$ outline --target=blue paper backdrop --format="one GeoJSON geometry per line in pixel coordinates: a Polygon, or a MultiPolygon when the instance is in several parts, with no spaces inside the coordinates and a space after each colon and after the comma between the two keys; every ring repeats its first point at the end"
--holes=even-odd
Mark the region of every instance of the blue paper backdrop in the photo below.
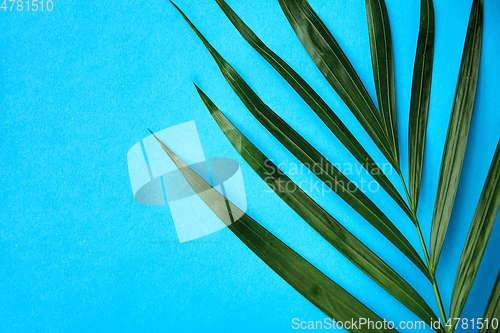
{"type": "MultiPolygon", "coordinates": [[[[292,332],[292,319],[322,320],[324,315],[274,273],[226,229],[189,243],[178,244],[172,219],[166,206],[143,206],[134,201],[129,180],[126,155],[131,146],[148,135],[147,128],[158,130],[194,119],[207,158],[230,157],[241,163],[250,215],[380,315],[393,321],[418,319],[348,262],[273,194],[234,150],[203,106],[191,82],[197,83],[249,139],[271,158],[282,163],[285,170],[298,161],[274,140],[240,103],[195,35],[168,1],[105,1],[65,2],[54,0],[52,11],[0,11],[2,156],[0,160],[1,190],[0,249],[0,332],[292,332]]],[[[460,187],[438,273],[446,310],[449,306],[455,273],[462,248],[500,132],[498,89],[500,82],[500,2],[485,0],[483,52],[475,110],[460,187]]],[[[354,159],[286,83],[240,37],[213,0],[177,0],[180,7],[260,96],[279,114],[331,161],[351,164],[354,159]]],[[[436,22],[435,64],[419,217],[428,240],[439,168],[472,0],[435,0],[436,22]]],[[[283,15],[277,1],[227,1],[266,44],[276,51],[318,91],[380,164],[385,161],[356,120],[314,66],[283,15]]],[[[420,1],[387,0],[394,43],[398,115],[403,170],[407,169],[407,123],[412,74],[418,29],[420,1]]],[[[309,1],[331,30],[361,77],[371,95],[375,97],[368,40],[364,1],[309,1]]],[[[314,198],[415,286],[438,313],[431,287],[409,263],[335,194],[313,193],[314,198]]],[[[480,318],[499,268],[500,230],[497,222],[463,316],[469,318],[480,318]]],[[[407,236],[416,248],[421,248],[411,223],[382,190],[369,195],[407,236]]],[[[292,175],[293,180],[311,179],[308,174],[292,175]]],[[[390,175],[400,190],[398,178],[390,175]]]]}

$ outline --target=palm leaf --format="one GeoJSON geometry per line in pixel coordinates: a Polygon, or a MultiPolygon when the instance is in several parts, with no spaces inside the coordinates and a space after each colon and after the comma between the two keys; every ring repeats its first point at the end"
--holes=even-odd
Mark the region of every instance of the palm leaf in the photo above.
{"type": "Polygon", "coordinates": [[[482,320],[483,326],[479,329],[478,333],[494,333],[498,332],[498,323],[500,320],[500,271],[499,271],[487,304],[482,320]],[[493,319],[496,319],[496,325],[491,323],[493,319]]]}
{"type": "Polygon", "coordinates": [[[464,247],[458,268],[452,295],[450,314],[451,319],[460,317],[478,270],[492,230],[500,205],[500,141],[499,141],[478,203],[464,247]]]}
{"type": "MultiPolygon", "coordinates": [[[[382,321],[382,319],[294,251],[255,221],[217,191],[208,183],[188,166],[171,150],[155,136],[161,146],[181,172],[194,190],[207,205],[236,236],[262,260],[288,283],[330,318],[334,318],[338,321],[350,321],[359,318],[368,318],[373,321],[382,321]],[[236,222],[233,216],[241,216],[236,222]]],[[[372,330],[376,332],[396,332],[392,328],[372,330]]],[[[363,329],[352,329],[351,332],[363,332],[363,329]]]]}
{"type": "Polygon", "coordinates": [[[426,276],[430,278],[428,270],[421,258],[408,241],[394,225],[375,204],[332,164],[265,104],[239,75],[220,55],[209,43],[178,7],[173,4],[186,21],[198,36],[209,51],[219,67],[222,73],[232,88],[247,108],[270,133],[319,178],[379,231],[415,264],[426,276]]]}
{"type": "Polygon", "coordinates": [[[320,71],[346,104],[390,163],[399,171],[399,166],[397,162],[396,153],[392,148],[380,121],[380,116],[373,102],[354,69],[337,42],[306,0],[279,0],[279,4],[299,39],[310,56],[320,71]]]}
{"type": "Polygon", "coordinates": [[[399,160],[399,151],[397,121],[395,91],[393,54],[391,33],[388,14],[384,0],[365,0],[366,7],[370,46],[377,98],[382,121],[386,133],[395,155],[396,160],[399,160]]]}
{"type": "Polygon", "coordinates": [[[443,155],[432,221],[430,249],[430,270],[435,272],[439,259],[449,223],[457,190],[465,154],[473,110],[478,77],[480,56],[481,52],[483,19],[483,0],[473,0],[472,7],[458,80],[443,155]]]}
{"type": "Polygon", "coordinates": [[[432,0],[421,0],[420,24],[413,76],[413,81],[411,95],[409,125],[409,160],[408,158],[409,178],[410,205],[415,213],[417,210],[423,166],[427,124],[429,108],[432,76],[434,49],[434,9],[432,0]]]}
{"type": "Polygon", "coordinates": [[[348,129],[326,103],[305,81],[302,77],[298,74],[284,61],[264,44],[227,4],[224,0],[216,0],[222,10],[244,39],[280,74],[311,108],[358,161],[373,177],[404,211],[411,218],[413,218],[411,211],[399,193],[379,167],[348,129]]]}
{"type": "Polygon", "coordinates": [[[214,119],[237,151],[276,194],[324,238],[341,253],[377,283],[428,324],[437,318],[428,305],[412,287],[391,268],[353,235],[304,192],[257,148],[229,121],[209,98],[195,85],[200,96],[214,119]]]}

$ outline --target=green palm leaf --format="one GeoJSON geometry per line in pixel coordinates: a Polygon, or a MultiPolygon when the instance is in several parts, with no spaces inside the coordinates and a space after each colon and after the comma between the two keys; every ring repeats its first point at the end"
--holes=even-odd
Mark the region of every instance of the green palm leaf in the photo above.
{"type": "Polygon", "coordinates": [[[418,316],[430,325],[431,320],[435,320],[436,316],[425,302],[412,287],[382,260],[354,236],[304,192],[257,148],[229,121],[209,98],[195,85],[200,96],[214,119],[237,151],[276,194],[324,238],[366,274],[418,316]]]}
{"type": "Polygon", "coordinates": [[[420,24],[414,68],[410,107],[409,130],[409,160],[408,158],[409,178],[410,205],[415,213],[417,210],[422,173],[429,107],[432,77],[434,50],[434,9],[432,0],[421,0],[420,24]]]}
{"type": "MultiPolygon", "coordinates": [[[[465,154],[474,105],[481,51],[483,22],[483,0],[473,1],[456,90],[441,165],[432,221],[429,253],[416,215],[420,192],[432,78],[434,50],[434,9],[432,0],[421,0],[420,22],[410,102],[408,171],[409,192],[403,179],[399,158],[393,55],[389,18],[384,0],[365,0],[372,62],[379,113],[353,67],[332,35],[306,0],[277,0],[302,44],[320,71],[340,96],[384,155],[401,177],[409,201],[408,205],[371,157],[328,105],[293,69],[263,43],[229,6],[224,0],[215,0],[242,37],[280,74],[319,117],[350,152],[405,212],[415,224],[425,256],[427,266],[407,240],[375,204],[317,150],[273,111],[250,87],[210,44],[175,4],[176,8],[201,40],[212,56],[232,89],[255,118],[289,151],[304,165],[370,223],[414,263],[432,283],[442,321],[448,323],[436,278],[436,270],[451,216],[465,154]]],[[[367,275],[428,324],[436,316],[420,295],[388,265],[355,237],[301,189],[237,130],[200,89],[196,87],[203,101],[223,132],[240,154],[274,192],[326,240],[367,275]]],[[[235,223],[230,212],[243,213],[219,193],[211,194],[208,184],[201,186],[194,175],[187,173],[191,184],[207,204],[220,216],[228,216],[224,222],[252,250],[296,289],[327,314],[338,313],[348,319],[362,317],[355,309],[346,309],[341,303],[355,304],[361,312],[377,316],[246,215],[235,223]],[[345,300],[335,303],[329,291],[338,292],[345,300]]],[[[451,301],[450,318],[460,317],[479,267],[500,205],[500,140],[469,231],[459,264],[451,301]]],[[[498,316],[499,287],[498,277],[484,317],[498,316]]],[[[163,148],[175,161],[176,155],[163,148]]],[[[483,328],[480,332],[490,332],[490,328],[483,328]]],[[[452,333],[454,329],[450,327],[445,330],[452,333]]]]}
{"type": "Polygon", "coordinates": [[[232,88],[248,109],[268,131],[309,169],[379,231],[415,264],[426,276],[430,278],[428,270],[421,258],[408,241],[394,225],[372,201],[311,145],[266,105],[239,75],[220,55],[209,43],[178,7],[173,4],[202,41],[218,65],[222,73],[232,88]]]}
{"type": "MultiPolygon", "coordinates": [[[[359,318],[367,318],[375,322],[382,319],[294,251],[233,204],[182,161],[177,155],[155,136],[161,146],[182,173],[187,181],[199,196],[243,243],[249,248],[272,269],[294,288],[329,317],[339,321],[350,321],[359,318]],[[233,216],[241,216],[236,222],[233,216]]],[[[392,329],[384,328],[382,329],[374,329],[373,332],[396,332],[392,329]]],[[[363,333],[365,329],[353,329],[349,331],[363,333]]]]}
{"type": "Polygon", "coordinates": [[[396,153],[389,141],[380,121],[380,116],[373,102],[354,69],[337,42],[306,0],[279,0],[280,5],[296,34],[306,50],[320,71],[350,109],[378,147],[395,169],[399,170],[396,153]]]}
{"type": "Polygon", "coordinates": [[[302,98],[353,155],[358,161],[362,165],[405,212],[410,218],[414,218],[408,206],[393,185],[375,162],[348,129],[326,103],[307,83],[303,78],[299,75],[284,61],[264,44],[227,4],[224,0],[216,0],[220,7],[244,39],[281,75],[302,98]]]}
{"type": "Polygon", "coordinates": [[[461,257],[457,273],[453,290],[450,314],[451,319],[460,317],[478,270],[492,230],[500,205],[500,141],[499,141],[476,209],[461,257]]]}
{"type": "Polygon", "coordinates": [[[499,271],[487,304],[482,320],[482,326],[479,324],[481,327],[477,333],[494,333],[498,332],[498,323],[500,320],[500,271],[499,271]],[[497,321],[492,323],[493,319],[497,321]]]}
{"type": "Polygon", "coordinates": [[[399,155],[398,136],[396,106],[392,41],[388,14],[384,0],[365,0],[366,7],[371,54],[377,98],[383,126],[399,164],[399,155]]]}
{"type": "Polygon", "coordinates": [[[472,7],[458,80],[443,155],[434,209],[431,232],[430,253],[430,270],[435,271],[437,266],[448,227],[458,186],[464,158],[473,110],[478,77],[480,56],[481,52],[483,19],[483,0],[474,0],[472,7]]]}

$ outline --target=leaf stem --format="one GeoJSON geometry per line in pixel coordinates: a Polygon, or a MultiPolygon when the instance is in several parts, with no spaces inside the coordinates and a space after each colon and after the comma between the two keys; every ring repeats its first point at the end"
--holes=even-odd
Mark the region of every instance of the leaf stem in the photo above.
{"type": "Polygon", "coordinates": [[[407,199],[408,199],[409,207],[415,219],[412,219],[413,222],[416,223],[416,216],[414,207],[413,207],[411,198],[404,179],[399,165],[398,164],[398,168],[396,170],[398,174],[399,175],[404,188],[407,199]]]}
{"type": "MultiPolygon", "coordinates": [[[[441,317],[443,321],[443,326],[446,332],[446,327],[447,319],[442,300],[435,275],[435,271],[429,267],[429,272],[431,277],[431,282],[433,286],[434,291],[438,305],[441,317]]],[[[428,252],[425,243],[421,229],[417,218],[415,212],[414,213],[415,223],[418,233],[421,244],[423,249],[426,262],[428,266],[430,265],[430,261],[428,252]]]]}
{"type": "Polygon", "coordinates": [[[447,331],[447,325],[446,327],[447,320],[442,300],[437,283],[437,282],[434,275],[432,275],[432,281],[434,292],[436,296],[441,317],[443,321],[443,328],[446,333],[447,331]]]}
{"type": "Polygon", "coordinates": [[[410,207],[412,214],[411,220],[415,224],[419,237],[420,241],[424,254],[425,259],[429,272],[430,278],[430,282],[432,283],[435,295],[438,305],[441,318],[443,322],[443,328],[444,332],[448,332],[445,325],[447,323],[447,319],[439,289],[436,278],[435,273],[435,269],[430,266],[430,259],[423,235],[418,220],[415,209],[411,203],[412,203],[408,190],[401,171],[399,167],[396,170],[399,175],[405,191],[410,207]]]}

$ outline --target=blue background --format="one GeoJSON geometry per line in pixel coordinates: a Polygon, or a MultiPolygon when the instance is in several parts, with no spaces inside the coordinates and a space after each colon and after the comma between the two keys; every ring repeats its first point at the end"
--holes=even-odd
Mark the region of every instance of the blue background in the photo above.
{"type": "MultiPolygon", "coordinates": [[[[138,205],[133,199],[125,157],[129,148],[148,134],[147,127],[158,130],[194,119],[207,157],[231,157],[241,164],[250,215],[381,316],[396,321],[418,319],[353,266],[276,197],[238,155],[207,112],[191,83],[196,82],[247,137],[272,159],[291,165],[298,162],[266,132],[242,105],[223,78],[209,54],[174,8],[167,1],[93,1],[64,3],[54,0],[52,12],[0,11],[1,82],[1,139],[0,292],[0,331],[13,332],[234,332],[291,332],[291,319],[322,320],[325,316],[274,273],[226,229],[189,243],[179,244],[168,208],[138,205]]],[[[437,274],[447,311],[460,254],[500,132],[499,100],[500,2],[485,0],[483,52],[476,104],[456,205],[437,274]]],[[[354,159],[288,85],[241,38],[213,0],[177,0],[178,5],[260,96],[280,115],[332,162],[352,163],[354,159]]],[[[442,153],[472,0],[436,1],[436,49],[426,155],[419,214],[427,241],[442,153]]],[[[229,0],[229,4],[268,46],[294,67],[331,106],[378,162],[385,160],[345,106],[316,69],[293,32],[276,1],[229,0]]],[[[407,170],[407,124],[412,74],[418,29],[420,1],[387,0],[394,43],[399,133],[403,170],[407,170]]],[[[364,1],[309,1],[331,30],[358,72],[371,96],[375,98],[367,31],[364,1]]],[[[438,313],[432,289],[420,273],[335,194],[311,193],[328,211],[407,279],[438,313]]],[[[481,317],[499,267],[500,231],[497,222],[463,317],[481,317]]],[[[420,245],[411,223],[383,191],[369,194],[418,249],[420,245]]],[[[310,179],[310,175],[292,175],[293,180],[310,179]]],[[[390,177],[401,189],[395,173],[390,177]]]]}

